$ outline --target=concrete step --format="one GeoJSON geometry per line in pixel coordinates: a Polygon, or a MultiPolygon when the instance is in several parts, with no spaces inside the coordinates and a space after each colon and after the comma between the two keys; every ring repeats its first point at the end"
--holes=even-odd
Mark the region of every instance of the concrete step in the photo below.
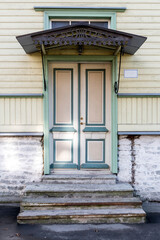
{"type": "Polygon", "coordinates": [[[71,198],[82,197],[86,197],[90,198],[90,197],[94,198],[105,197],[114,197],[112,196],[121,197],[132,197],[133,195],[133,190],[130,184],[124,183],[115,184],[111,185],[104,184],[98,185],[100,184],[55,184],[37,183],[36,183],[28,185],[25,189],[25,195],[28,196],[38,196],[59,197],[57,198],[66,197],[71,198]]]}
{"type": "Polygon", "coordinates": [[[107,209],[103,208],[105,209],[84,209],[74,210],[68,209],[64,210],[43,210],[39,211],[25,210],[26,211],[20,213],[17,218],[18,223],[23,224],[27,223],[30,224],[38,224],[36,223],[45,224],[53,224],[86,223],[97,223],[95,224],[102,223],[143,223],[145,220],[145,212],[140,208],[133,209],[129,208],[125,209],[120,208],[112,209],[107,209]]]}
{"type": "Polygon", "coordinates": [[[61,174],[45,175],[42,177],[42,181],[46,183],[50,183],[55,184],[53,183],[67,184],[65,183],[70,184],[72,183],[79,184],[89,183],[94,184],[115,184],[116,182],[116,177],[115,175],[107,174],[97,174],[89,173],[91,174],[86,174],[82,173],[84,174],[61,174]]]}
{"type": "Polygon", "coordinates": [[[91,174],[62,174],[44,175],[42,178],[42,182],[48,183],[52,183],[52,184],[56,183],[60,183],[62,184],[66,183],[69,184],[73,183],[80,184],[86,183],[107,184],[115,184],[116,182],[116,177],[115,175],[107,174],[93,174],[89,173],[91,174]]]}
{"type": "Polygon", "coordinates": [[[141,207],[142,203],[139,199],[134,197],[132,198],[81,198],[65,198],[45,197],[40,197],[34,198],[26,197],[21,204],[21,210],[39,210],[60,209],[77,209],[84,208],[82,209],[97,208],[114,208],[118,207],[125,208],[129,208],[127,207],[134,208],[141,207]]]}

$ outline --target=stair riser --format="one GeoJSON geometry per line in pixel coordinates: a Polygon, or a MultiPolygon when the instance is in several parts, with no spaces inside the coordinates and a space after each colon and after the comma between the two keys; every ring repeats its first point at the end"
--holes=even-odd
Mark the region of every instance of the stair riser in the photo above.
{"type": "Polygon", "coordinates": [[[60,197],[73,198],[84,198],[82,197],[91,198],[98,198],[103,197],[101,198],[108,197],[133,197],[133,192],[127,191],[122,192],[124,191],[119,192],[115,191],[109,192],[103,192],[99,191],[101,192],[26,192],[26,196],[35,197],[40,196],[55,197],[62,198],[60,197]]]}
{"type": "Polygon", "coordinates": [[[112,185],[116,183],[115,180],[102,180],[104,179],[100,180],[102,179],[99,180],[95,179],[97,180],[91,179],[93,180],[86,179],[72,180],[74,179],[67,180],[63,180],[59,179],[61,180],[45,180],[41,181],[44,183],[51,184],[74,184],[72,183],[77,184],[105,184],[112,185]]]}
{"type": "Polygon", "coordinates": [[[73,206],[30,206],[32,205],[28,206],[22,206],[21,204],[21,211],[28,210],[34,210],[32,211],[37,210],[63,210],[68,209],[72,210],[75,209],[73,210],[80,209],[99,209],[103,208],[103,210],[105,206],[106,209],[117,209],[115,208],[120,207],[124,209],[124,208],[128,208],[132,209],[139,208],[142,206],[140,205],[127,204],[123,205],[107,205],[103,204],[105,205],[91,205],[85,206],[87,205],[73,206]]]}
{"type": "Polygon", "coordinates": [[[145,221],[145,216],[130,216],[132,217],[124,216],[118,216],[114,217],[110,216],[102,217],[98,216],[84,217],[70,217],[70,216],[66,218],[61,217],[59,218],[49,218],[47,215],[47,218],[42,218],[40,217],[36,219],[21,219],[19,217],[17,222],[20,224],[74,224],[72,223],[79,224],[95,224],[114,223],[144,223],[145,221]]]}

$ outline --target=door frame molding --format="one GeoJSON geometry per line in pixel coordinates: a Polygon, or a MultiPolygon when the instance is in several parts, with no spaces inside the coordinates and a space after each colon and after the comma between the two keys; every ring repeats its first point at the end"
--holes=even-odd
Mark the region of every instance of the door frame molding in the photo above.
{"type": "MultiPolygon", "coordinates": [[[[49,78],[48,80],[49,75],[48,73],[49,69],[48,68],[48,64],[52,62],[59,63],[63,62],[82,63],[100,63],[111,62],[112,64],[112,74],[111,95],[111,147],[111,172],[113,173],[117,173],[118,168],[117,163],[117,146],[118,148],[117,139],[117,107],[117,96],[114,91],[114,84],[117,80],[117,56],[86,56],[78,55],[80,56],[68,55],[61,56],[53,55],[45,55],[44,58],[44,65],[46,84],[46,91],[43,90],[44,94],[43,102],[44,124],[44,174],[50,174],[50,147],[49,140],[51,136],[51,133],[49,127],[49,97],[48,84],[49,78]]],[[[80,70],[78,66],[78,71],[80,70]]]]}

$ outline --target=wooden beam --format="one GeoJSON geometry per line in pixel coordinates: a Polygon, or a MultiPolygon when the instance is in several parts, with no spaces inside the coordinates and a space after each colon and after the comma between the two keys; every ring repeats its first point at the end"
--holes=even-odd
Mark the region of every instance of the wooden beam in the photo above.
{"type": "Polygon", "coordinates": [[[113,54],[115,56],[120,52],[121,48],[121,46],[118,46],[113,54]]]}
{"type": "Polygon", "coordinates": [[[42,46],[42,51],[44,55],[46,55],[46,51],[43,43],[42,46]]]}

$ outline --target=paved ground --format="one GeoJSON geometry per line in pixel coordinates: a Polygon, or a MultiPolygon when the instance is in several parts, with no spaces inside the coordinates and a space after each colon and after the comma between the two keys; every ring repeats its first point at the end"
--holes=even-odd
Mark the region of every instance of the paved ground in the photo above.
{"type": "Polygon", "coordinates": [[[111,224],[89,225],[90,224],[82,225],[18,225],[16,222],[16,217],[19,211],[19,207],[0,206],[0,240],[82,240],[118,240],[116,239],[125,240],[160,240],[160,205],[147,209],[148,213],[147,214],[147,224],[135,224],[131,225],[127,224],[111,224]],[[155,212],[157,208],[157,214],[155,212]]]}

